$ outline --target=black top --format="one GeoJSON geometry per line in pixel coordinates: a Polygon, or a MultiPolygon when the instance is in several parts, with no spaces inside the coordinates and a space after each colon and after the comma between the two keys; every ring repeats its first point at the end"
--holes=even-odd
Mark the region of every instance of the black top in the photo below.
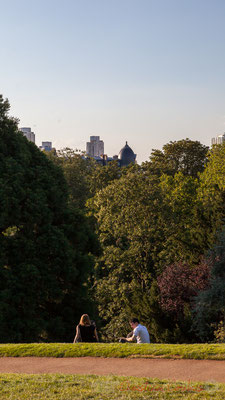
{"type": "Polygon", "coordinates": [[[78,326],[80,330],[80,334],[81,336],[82,342],[96,342],[96,338],[94,334],[95,328],[95,326],[94,325],[84,326],[86,325],[81,325],[79,324],[78,326]]]}

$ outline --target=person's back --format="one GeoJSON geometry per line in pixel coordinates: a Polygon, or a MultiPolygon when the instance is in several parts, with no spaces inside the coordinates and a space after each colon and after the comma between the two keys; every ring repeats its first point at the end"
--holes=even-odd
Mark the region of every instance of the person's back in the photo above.
{"type": "Polygon", "coordinates": [[[146,327],[142,325],[139,323],[135,328],[133,331],[134,336],[137,338],[137,343],[150,343],[150,338],[149,333],[146,327]]]}
{"type": "Polygon", "coordinates": [[[94,333],[95,331],[95,326],[91,324],[92,325],[87,326],[79,324],[78,326],[79,328],[82,342],[95,342],[97,341],[94,333]]]}
{"type": "Polygon", "coordinates": [[[74,343],[85,342],[98,342],[98,337],[96,327],[95,325],[91,323],[89,316],[87,314],[83,314],[81,317],[80,322],[77,326],[76,329],[76,334],[74,339],[74,343]]]}

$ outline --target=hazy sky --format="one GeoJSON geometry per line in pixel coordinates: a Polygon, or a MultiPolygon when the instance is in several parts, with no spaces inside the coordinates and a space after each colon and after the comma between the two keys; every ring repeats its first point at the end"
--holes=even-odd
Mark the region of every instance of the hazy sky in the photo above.
{"type": "Polygon", "coordinates": [[[11,102],[11,115],[20,118],[20,126],[31,127],[36,135],[36,142],[39,146],[42,141],[52,141],[55,148],[70,147],[84,149],[90,135],[99,135],[105,144],[105,153],[111,156],[118,153],[127,141],[137,155],[139,162],[148,159],[152,148],[160,148],[171,140],[178,140],[188,137],[210,146],[210,138],[225,132],[225,0],[6,0],[0,0],[1,61],[0,65],[1,93],[11,102]]]}

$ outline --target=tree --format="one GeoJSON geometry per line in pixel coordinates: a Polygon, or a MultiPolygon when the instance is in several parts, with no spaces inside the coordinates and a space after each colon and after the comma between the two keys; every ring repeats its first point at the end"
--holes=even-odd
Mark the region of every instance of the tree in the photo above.
{"type": "Polygon", "coordinates": [[[190,176],[197,177],[199,173],[203,171],[207,160],[208,147],[203,145],[197,141],[193,141],[189,139],[184,139],[178,141],[170,142],[162,147],[162,151],[160,150],[153,149],[150,158],[150,162],[145,164],[146,169],[148,169],[153,173],[159,175],[165,173],[169,175],[173,175],[178,172],[182,172],[182,174],[190,176]]]}
{"type": "Polygon", "coordinates": [[[160,211],[161,215],[160,221],[164,232],[164,240],[162,253],[160,254],[161,262],[161,270],[169,265],[182,260],[191,264],[198,264],[201,257],[210,246],[210,240],[207,240],[205,233],[208,228],[203,214],[204,210],[202,204],[198,198],[199,180],[191,176],[184,175],[180,172],[171,177],[163,173],[160,179],[160,183],[162,203],[160,211]]]}
{"type": "Polygon", "coordinates": [[[225,142],[221,145],[215,145],[211,150],[208,156],[209,160],[206,167],[204,171],[200,176],[200,185],[198,191],[198,199],[202,206],[202,216],[205,221],[205,235],[212,246],[215,240],[216,233],[221,229],[225,222],[225,152],[225,142]]]}
{"type": "Polygon", "coordinates": [[[79,212],[71,211],[68,207],[68,192],[66,183],[60,168],[52,163],[34,144],[30,142],[19,132],[16,120],[8,116],[9,103],[0,96],[0,336],[2,342],[26,342],[44,340],[71,340],[74,333],[74,325],[81,313],[86,292],[84,287],[93,261],[89,253],[93,251],[94,239],[84,216],[79,212]]]}
{"type": "Polygon", "coordinates": [[[208,341],[213,339],[213,335],[215,328],[221,321],[225,322],[225,228],[220,232],[214,245],[208,256],[207,261],[211,266],[209,284],[205,290],[200,291],[197,297],[195,298],[193,311],[194,325],[195,330],[199,338],[203,341],[208,341]]]}
{"type": "Polygon", "coordinates": [[[118,165],[117,161],[113,161],[104,166],[98,164],[93,157],[84,157],[84,154],[69,148],[65,148],[56,152],[45,153],[54,163],[62,168],[69,190],[69,199],[71,206],[84,210],[87,200],[108,185],[115,179],[119,179],[122,174],[122,170],[118,165]]]}
{"type": "Polygon", "coordinates": [[[192,312],[191,314],[193,299],[197,296],[199,292],[207,287],[209,283],[210,267],[206,261],[202,259],[199,265],[191,268],[187,263],[179,262],[165,268],[161,275],[157,279],[160,295],[160,302],[162,309],[170,319],[170,322],[167,327],[171,332],[171,336],[176,336],[176,341],[181,342],[185,341],[194,342],[198,339],[192,328],[193,323],[192,312]],[[170,328],[172,322],[172,326],[176,326],[176,330],[170,328]]]}
{"type": "MultiPolygon", "coordinates": [[[[191,340],[190,329],[192,321],[190,305],[190,297],[193,292],[192,287],[186,286],[189,298],[184,302],[185,316],[184,322],[174,314],[172,319],[168,311],[162,307],[157,279],[167,266],[172,264],[189,265],[191,270],[197,268],[202,256],[211,244],[210,237],[204,234],[208,228],[208,221],[204,215],[204,206],[199,195],[201,177],[200,173],[206,160],[207,148],[198,142],[192,142],[188,140],[170,144],[165,147],[168,152],[167,157],[160,153],[165,162],[156,163],[157,168],[153,167],[154,162],[145,163],[140,167],[135,165],[121,173],[121,178],[112,180],[110,184],[97,193],[89,202],[89,206],[97,221],[97,229],[102,249],[102,253],[97,262],[95,270],[94,291],[100,315],[105,326],[104,331],[106,337],[111,340],[125,333],[127,318],[135,312],[138,317],[145,320],[154,341],[169,341],[173,342],[191,340]],[[190,168],[193,161],[193,169],[190,168]]],[[[183,288],[182,284],[179,288],[181,299],[183,288]]],[[[195,292],[200,289],[196,287],[195,292]]]]}
{"type": "Polygon", "coordinates": [[[155,263],[159,254],[162,249],[163,243],[158,216],[158,210],[160,206],[160,191],[158,185],[152,185],[153,181],[142,172],[131,169],[128,173],[123,175],[119,180],[115,180],[88,202],[97,220],[98,231],[103,253],[97,264],[95,274],[95,286],[96,300],[99,306],[99,312],[106,326],[105,333],[108,339],[113,340],[117,336],[125,333],[120,330],[124,328],[131,305],[134,305],[133,296],[135,292],[142,300],[143,294],[149,292],[152,280],[155,275],[155,263]]]}
{"type": "Polygon", "coordinates": [[[209,264],[202,260],[198,266],[194,268],[190,268],[190,266],[181,262],[171,265],[165,268],[162,274],[157,279],[160,290],[161,304],[164,311],[174,314],[177,318],[182,317],[186,306],[190,304],[192,297],[196,296],[198,292],[206,288],[208,284],[209,278],[209,264]]]}
{"type": "Polygon", "coordinates": [[[92,173],[93,168],[95,168],[95,161],[91,159],[85,159],[83,154],[69,148],[65,148],[56,152],[51,152],[47,153],[48,158],[50,158],[56,165],[60,166],[62,170],[68,186],[69,194],[69,202],[72,207],[76,209],[84,209],[87,199],[91,196],[90,185],[90,177],[92,173]]]}
{"type": "Polygon", "coordinates": [[[115,160],[108,163],[107,165],[103,166],[96,163],[95,164],[93,169],[92,167],[91,173],[89,177],[89,183],[91,195],[93,196],[98,192],[107,186],[112,182],[120,178],[122,174],[122,171],[118,164],[119,163],[115,160]]]}

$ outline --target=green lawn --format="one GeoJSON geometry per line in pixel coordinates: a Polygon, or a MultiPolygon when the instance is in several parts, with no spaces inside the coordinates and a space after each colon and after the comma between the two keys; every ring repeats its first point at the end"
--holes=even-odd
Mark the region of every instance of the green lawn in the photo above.
{"type": "Polygon", "coordinates": [[[172,358],[195,359],[204,359],[225,360],[225,344],[152,344],[126,344],[114,343],[110,344],[102,343],[79,343],[75,344],[59,343],[40,344],[36,343],[32,344],[0,344],[0,357],[10,356],[13,357],[27,357],[31,356],[44,357],[83,357],[87,356],[98,357],[116,357],[123,358],[127,357],[172,358]]]}
{"type": "Polygon", "coordinates": [[[93,399],[97,400],[154,399],[161,399],[159,400],[171,399],[175,400],[182,399],[204,399],[212,400],[210,399],[220,400],[225,398],[225,385],[218,384],[182,382],[172,382],[164,380],[141,378],[111,376],[79,375],[45,374],[40,375],[0,374],[0,399],[3,400],[62,400],[86,400],[93,399]]]}

